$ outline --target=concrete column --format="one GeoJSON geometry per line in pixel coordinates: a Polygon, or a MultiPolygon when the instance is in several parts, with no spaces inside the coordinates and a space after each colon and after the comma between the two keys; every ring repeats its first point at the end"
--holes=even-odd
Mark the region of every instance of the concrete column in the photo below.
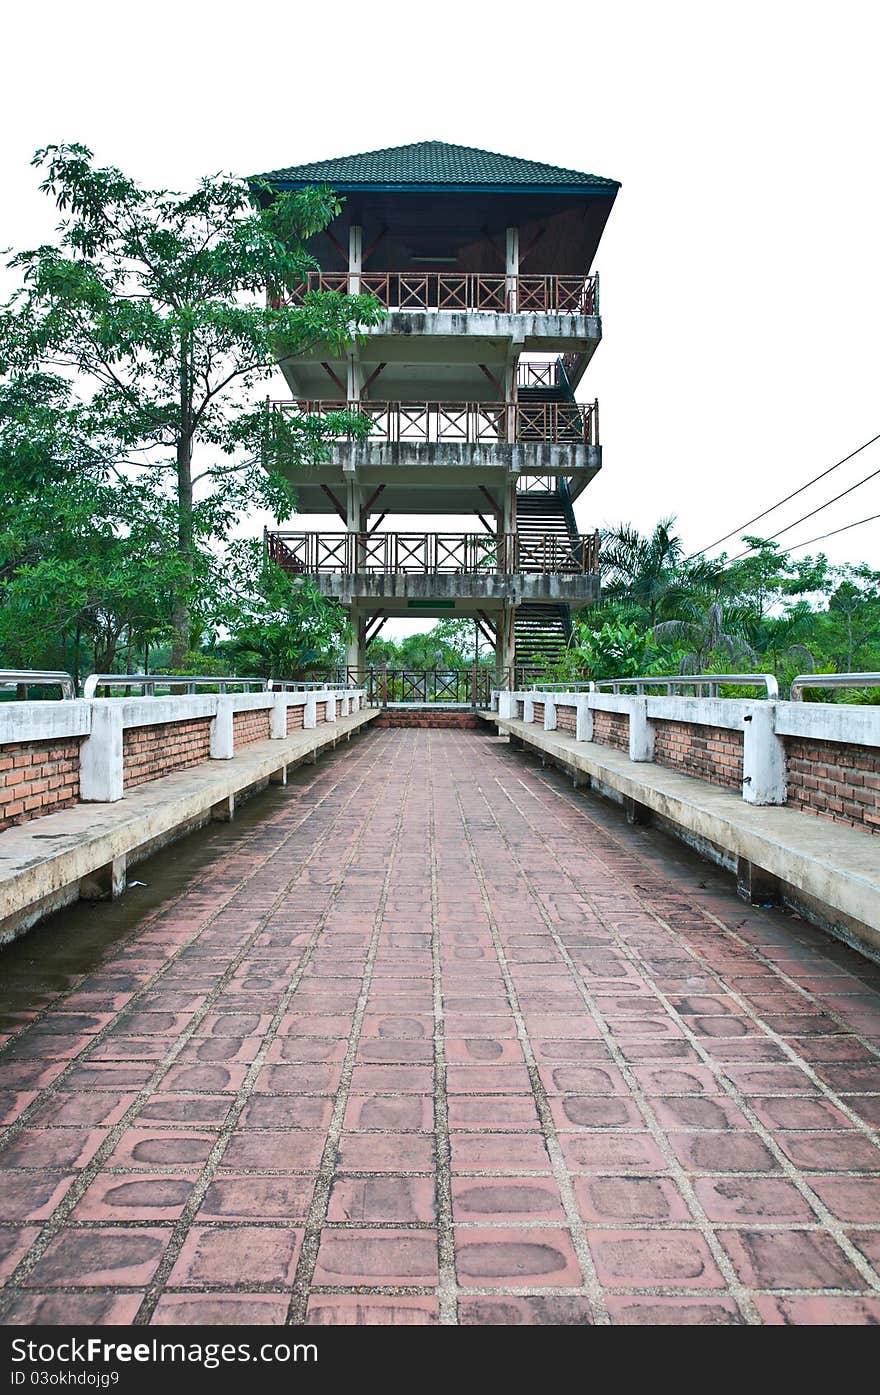
{"type": "Polygon", "coordinates": [[[515,606],[506,602],[498,615],[496,637],[496,681],[500,687],[514,686],[515,644],[515,606]]]}
{"type": "Polygon", "coordinates": [[[235,808],[235,797],[233,793],[224,797],[212,806],[211,811],[211,817],[212,821],[228,822],[234,820],[235,808]]]}
{"type": "Polygon", "coordinates": [[[516,719],[516,700],[515,693],[511,690],[507,689],[499,692],[498,697],[498,714],[499,718],[512,719],[516,719]]]}
{"type": "Polygon", "coordinates": [[[116,699],[105,698],[93,701],[91,705],[90,734],[83,741],[80,750],[80,799],[84,802],[115,802],[123,798],[123,703],[116,699]]]}
{"type": "Polygon", "coordinates": [[[589,704],[589,697],[586,693],[578,696],[576,706],[576,741],[592,741],[594,725],[593,712],[589,704]]]}
{"type": "Polygon", "coordinates": [[[303,724],[303,729],[312,729],[316,727],[317,723],[317,696],[315,690],[310,690],[307,695],[304,707],[303,724]]]}
{"type": "Polygon", "coordinates": [[[346,664],[348,668],[358,675],[366,671],[366,656],[364,644],[364,617],[359,603],[352,600],[348,609],[348,616],[351,632],[346,649],[346,664]]]}
{"type": "Polygon", "coordinates": [[[349,294],[360,294],[360,277],[362,270],[362,227],[352,224],[349,230],[349,294]]]}
{"type": "Polygon", "coordinates": [[[80,882],[79,893],[81,899],[93,901],[118,898],[126,888],[127,855],[121,854],[110,862],[83,877],[80,882]]]}
{"type": "Polygon", "coordinates": [[[780,900],[780,885],[777,878],[743,857],[737,857],[737,893],[740,898],[753,904],[774,904],[780,900]]]}
{"type": "Polygon", "coordinates": [[[556,730],[557,722],[555,695],[550,693],[544,693],[544,729],[548,731],[556,730]]]}
{"type": "Polygon", "coordinates": [[[331,692],[327,691],[323,695],[325,702],[325,720],[329,723],[335,723],[337,716],[336,698],[331,692]]]}
{"type": "Polygon", "coordinates": [[[506,261],[507,293],[508,305],[511,313],[515,313],[517,309],[517,278],[519,270],[519,229],[515,227],[506,229],[506,261]]]}
{"type": "Polygon", "coordinates": [[[775,733],[776,703],[757,702],[750,705],[744,719],[743,774],[743,800],[758,805],[777,805],[786,803],[786,765],[784,743],[775,733]]]}
{"type": "Polygon", "coordinates": [[[273,694],[273,704],[270,710],[270,738],[275,739],[281,739],[287,736],[287,722],[288,694],[284,691],[273,694]]]}
{"type": "Polygon", "coordinates": [[[526,723],[533,723],[535,719],[534,714],[534,697],[529,694],[524,695],[524,702],[523,721],[526,723]]]}
{"type": "Polygon", "coordinates": [[[234,754],[234,733],[233,698],[221,694],[217,699],[217,709],[216,714],[210,725],[210,744],[209,751],[211,759],[231,759],[234,754]]]}
{"type": "Polygon", "coordinates": [[[630,699],[629,720],[629,759],[635,762],[649,762],[653,760],[654,748],[654,724],[647,719],[647,699],[636,697],[630,699]]]}
{"type": "Polygon", "coordinates": [[[649,807],[626,795],[623,800],[626,822],[631,825],[648,825],[652,819],[652,812],[649,807]]]}
{"type": "Polygon", "coordinates": [[[269,779],[270,784],[286,786],[288,774],[288,767],[286,764],[281,766],[270,774],[269,779]]]}

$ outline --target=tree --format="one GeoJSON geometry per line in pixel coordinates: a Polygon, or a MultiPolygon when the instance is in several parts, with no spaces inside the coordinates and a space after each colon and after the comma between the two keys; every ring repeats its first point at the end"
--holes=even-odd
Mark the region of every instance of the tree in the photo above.
{"type": "Polygon", "coordinates": [[[171,594],[174,663],[184,663],[201,597],[200,584],[213,570],[205,555],[224,543],[242,512],[262,505],[282,521],[292,510],[292,493],[281,470],[324,458],[329,440],[340,431],[366,429],[344,412],[321,420],[276,414],[272,420],[251,399],[258,384],[272,375],[279,357],[321,342],[331,357],[384,313],[373,297],[309,290],[294,308],[284,298],[314,265],[305,243],[339,212],[340,203],[327,187],[279,195],[262,208],[244,183],[232,178],[204,178],[192,194],[144,189],[118,169],[97,167],[88,148],[75,145],[52,145],[34,155],[34,164],[46,171],[41,187],[62,211],[58,244],[17,253],[9,264],[21,274],[22,285],[0,312],[0,370],[17,382],[38,371],[74,375],[79,409],[72,421],[87,454],[100,458],[117,481],[147,480],[150,492],[168,503],[163,548],[176,556],[171,594]]]}
{"type": "Polygon", "coordinates": [[[251,539],[237,542],[229,551],[226,569],[226,588],[218,616],[228,629],[229,637],[216,643],[211,650],[231,665],[232,671],[279,678],[303,678],[318,670],[325,672],[342,661],[348,625],[343,607],[324,598],[311,578],[292,577],[266,558],[259,541],[251,539]]]}
{"type": "Polygon", "coordinates": [[[702,606],[701,599],[699,595],[688,598],[681,606],[681,618],[661,622],[653,627],[653,635],[658,642],[677,646],[685,651],[681,663],[681,672],[704,672],[718,656],[726,665],[753,664],[756,659],[756,653],[743,635],[747,617],[741,613],[734,616],[734,623],[730,626],[730,616],[719,601],[713,601],[707,606],[702,606]]]}
{"type": "Polygon", "coordinates": [[[649,535],[641,535],[632,525],[622,524],[603,535],[601,554],[603,594],[613,602],[620,602],[635,618],[642,615],[652,630],[660,619],[674,617],[680,604],[697,588],[706,588],[718,583],[719,565],[698,559],[689,564],[683,557],[683,544],[673,530],[676,519],[669,517],[659,521],[649,535]]]}
{"type": "Polygon", "coordinates": [[[110,483],[105,463],[85,446],[69,383],[51,375],[31,373],[0,384],[0,457],[4,486],[0,499],[0,650],[9,664],[71,668],[78,678],[83,644],[97,670],[109,668],[124,634],[130,650],[134,638],[169,629],[169,600],[177,557],[162,546],[162,503],[136,482],[110,483]]]}

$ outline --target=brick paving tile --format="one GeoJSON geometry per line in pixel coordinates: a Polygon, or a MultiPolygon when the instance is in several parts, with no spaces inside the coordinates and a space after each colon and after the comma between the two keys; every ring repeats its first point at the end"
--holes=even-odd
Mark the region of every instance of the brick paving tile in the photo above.
{"type": "Polygon", "coordinates": [[[249,805],[234,823],[205,830],[157,856],[143,916],[134,920],[130,903],[64,910],[38,933],[2,950],[0,1012],[0,1323],[147,1324],[809,1324],[880,1323],[880,970],[793,916],[740,903],[728,878],[652,830],[627,828],[620,814],[481,730],[373,730],[249,805]]]}
{"type": "Polygon", "coordinates": [[[28,1288],[45,1289],[82,1286],[109,1288],[120,1287],[144,1287],[153,1276],[171,1237],[171,1228],[107,1229],[85,1226],[66,1230],[51,1242],[24,1282],[28,1288]]]}

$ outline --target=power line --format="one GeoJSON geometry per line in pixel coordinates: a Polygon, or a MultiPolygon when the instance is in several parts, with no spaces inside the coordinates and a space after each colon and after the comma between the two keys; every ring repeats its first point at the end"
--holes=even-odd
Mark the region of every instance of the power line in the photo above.
{"type": "MultiPolygon", "coordinates": [[[[874,471],[840,493],[792,523],[781,529],[775,534],[761,541],[772,542],[803,522],[823,511],[828,507],[854,491],[880,474],[880,468],[874,471]]],[[[755,551],[755,547],[750,547],[730,560],[732,563],[740,560],[755,551]]]]}
{"type": "Polygon", "coordinates": [[[734,536],[739,535],[745,530],[800,494],[866,449],[880,439],[880,432],[837,462],[804,484],[784,498],[714,542],[688,556],[683,560],[688,561],[709,551],[734,536]]]}
{"type": "Polygon", "coordinates": [[[808,546],[859,526],[880,519],[880,513],[867,518],[853,522],[814,538],[791,546],[790,551],[803,547],[808,546]]]}

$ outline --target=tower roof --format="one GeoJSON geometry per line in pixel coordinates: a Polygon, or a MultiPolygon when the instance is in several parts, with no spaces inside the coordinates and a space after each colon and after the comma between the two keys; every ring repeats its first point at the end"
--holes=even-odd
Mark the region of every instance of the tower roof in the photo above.
{"type": "Polygon", "coordinates": [[[485,191],[499,192],[596,193],[614,194],[620,186],[618,181],[587,173],[475,148],[438,141],[423,141],[415,143],[279,169],[251,177],[251,182],[265,182],[276,187],[294,188],[317,183],[328,183],[338,190],[371,189],[424,191],[435,190],[470,192],[485,191]]]}

